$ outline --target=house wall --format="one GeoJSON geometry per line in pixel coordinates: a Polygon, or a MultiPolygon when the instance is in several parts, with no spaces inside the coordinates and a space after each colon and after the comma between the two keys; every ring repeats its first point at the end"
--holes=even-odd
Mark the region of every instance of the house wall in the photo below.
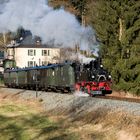
{"type": "Polygon", "coordinates": [[[18,47],[16,48],[10,48],[7,50],[8,54],[8,59],[14,59],[16,62],[16,66],[22,68],[22,67],[26,67],[38,65],[39,66],[44,64],[45,65],[49,63],[58,63],[60,58],[60,49],[58,48],[22,48],[18,47]],[[41,53],[43,52],[42,51],[44,52],[45,49],[45,53],[41,53]]]}

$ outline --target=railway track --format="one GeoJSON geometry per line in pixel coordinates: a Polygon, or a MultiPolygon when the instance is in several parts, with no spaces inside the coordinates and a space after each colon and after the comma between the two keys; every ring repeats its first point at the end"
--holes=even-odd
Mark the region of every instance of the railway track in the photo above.
{"type": "MultiPolygon", "coordinates": [[[[96,98],[107,99],[113,100],[117,100],[131,102],[140,103],[140,99],[135,98],[125,97],[119,96],[121,97],[115,96],[108,95],[110,96],[106,95],[108,96],[96,96],[92,98],[96,98]]],[[[8,88],[3,85],[0,85],[0,88],[8,88]]]]}
{"type": "Polygon", "coordinates": [[[8,88],[6,86],[2,85],[0,85],[0,88],[8,88]]]}
{"type": "Polygon", "coordinates": [[[111,96],[96,96],[95,98],[109,99],[112,100],[117,100],[131,102],[140,103],[140,99],[133,98],[125,97],[111,96]]]}

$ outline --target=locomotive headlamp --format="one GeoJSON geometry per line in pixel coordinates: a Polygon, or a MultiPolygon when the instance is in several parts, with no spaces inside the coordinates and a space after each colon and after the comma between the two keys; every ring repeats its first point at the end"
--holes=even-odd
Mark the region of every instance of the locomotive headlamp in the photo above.
{"type": "Polygon", "coordinates": [[[100,65],[101,68],[103,68],[103,65],[100,65]]]}
{"type": "Polygon", "coordinates": [[[95,78],[94,74],[93,76],[92,74],[92,78],[95,78]]]}
{"type": "Polygon", "coordinates": [[[111,78],[111,75],[107,76],[110,78],[111,78]]]}

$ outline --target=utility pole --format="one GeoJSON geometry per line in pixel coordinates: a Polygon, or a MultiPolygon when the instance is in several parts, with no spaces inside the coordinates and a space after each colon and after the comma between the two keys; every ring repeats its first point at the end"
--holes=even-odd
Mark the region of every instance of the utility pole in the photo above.
{"type": "Polygon", "coordinates": [[[82,26],[85,27],[86,25],[86,19],[85,12],[86,10],[84,6],[81,17],[82,19],[82,26]]]}
{"type": "Polygon", "coordinates": [[[35,78],[36,90],[36,99],[38,96],[38,90],[37,92],[38,88],[38,80],[37,76],[38,78],[37,73],[38,71],[36,69],[35,74],[35,78]]]}
{"type": "Polygon", "coordinates": [[[3,34],[3,38],[4,46],[6,43],[6,36],[4,32],[3,34]]]}
{"type": "Polygon", "coordinates": [[[4,58],[7,57],[7,42],[6,33],[1,34],[3,35],[3,42],[4,54],[4,58]]]}

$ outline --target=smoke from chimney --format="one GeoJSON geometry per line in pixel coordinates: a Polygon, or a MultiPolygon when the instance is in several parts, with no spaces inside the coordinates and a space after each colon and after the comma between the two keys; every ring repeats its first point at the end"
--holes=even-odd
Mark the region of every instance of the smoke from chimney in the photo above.
{"type": "Polygon", "coordinates": [[[41,38],[44,43],[48,43],[53,42],[54,45],[58,45],[64,47],[66,46],[69,47],[75,46],[75,44],[79,44],[80,48],[84,50],[96,48],[97,44],[95,37],[94,31],[89,27],[85,27],[81,26],[74,15],[70,13],[65,11],[64,9],[60,9],[54,10],[52,7],[48,6],[47,0],[1,0],[0,5],[0,32],[6,32],[11,31],[15,32],[19,27],[22,27],[26,30],[30,30],[31,31],[33,35],[40,36],[41,38]]]}

